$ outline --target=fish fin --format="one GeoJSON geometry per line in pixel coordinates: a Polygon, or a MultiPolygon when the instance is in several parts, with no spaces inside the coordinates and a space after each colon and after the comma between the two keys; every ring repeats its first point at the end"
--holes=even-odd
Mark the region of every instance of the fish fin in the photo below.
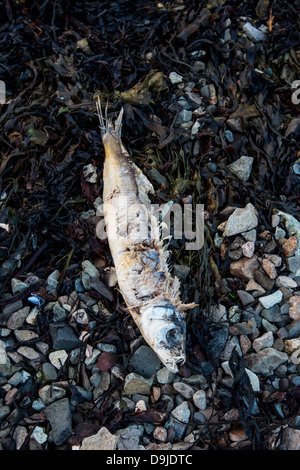
{"type": "Polygon", "coordinates": [[[103,116],[100,98],[99,99],[99,95],[97,98],[96,105],[100,126],[102,137],[107,133],[113,134],[114,135],[121,136],[122,122],[124,110],[122,107],[117,117],[114,122],[113,122],[112,118],[108,118],[108,102],[106,103],[105,112],[105,116],[103,116]]]}

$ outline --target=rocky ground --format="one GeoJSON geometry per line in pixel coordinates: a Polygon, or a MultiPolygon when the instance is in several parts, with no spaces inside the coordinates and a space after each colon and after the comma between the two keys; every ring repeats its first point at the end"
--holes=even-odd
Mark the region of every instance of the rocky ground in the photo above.
{"type": "MultiPolygon", "coordinates": [[[[0,325],[0,449],[122,450],[300,449],[300,292],[299,151],[296,144],[300,121],[296,114],[299,108],[291,100],[297,60],[285,10],[288,5],[260,1],[252,8],[244,5],[239,14],[222,0],[194,13],[191,5],[186,14],[181,1],[158,7],[137,20],[151,29],[143,53],[139,88],[124,87],[122,99],[125,104],[124,142],[154,185],[159,202],[203,202],[205,209],[205,243],[199,253],[186,255],[180,242],[170,243],[173,271],[181,280],[183,299],[200,304],[188,314],[187,362],[176,375],[169,372],[145,343],[129,314],[119,293],[108,247],[94,236],[101,196],[103,154],[94,113],[78,111],[76,106],[87,99],[91,107],[93,93],[79,94],[75,100],[61,80],[55,97],[48,97],[48,106],[67,121],[49,122],[46,104],[36,122],[34,104],[30,109],[30,123],[11,97],[11,111],[2,106],[2,135],[8,152],[2,155],[1,276],[0,325]],[[154,23],[180,17],[177,38],[183,50],[164,49],[166,64],[162,60],[162,50],[150,34],[154,23]],[[12,176],[21,170],[25,172],[25,181],[12,184],[12,176]],[[57,132],[65,126],[69,142],[59,140],[57,132]],[[135,115],[139,114],[139,130],[129,130],[135,115]],[[207,18],[214,37],[206,36],[208,27],[203,18],[207,18]],[[26,223],[30,231],[18,239],[26,223]],[[156,99],[155,92],[163,93],[165,86],[167,95],[156,99]],[[275,18],[270,28],[271,5],[275,18]],[[96,150],[102,159],[95,158],[96,150]]],[[[77,51],[84,66],[95,60],[95,39],[78,20],[69,21],[74,27],[73,55],[77,51]]],[[[51,64],[59,78],[62,64],[69,66],[64,55],[51,64]]],[[[70,33],[58,25],[59,48],[70,33]]],[[[31,72],[38,63],[26,58],[24,63],[31,72]]],[[[116,62],[113,89],[121,82],[116,62]]],[[[4,33],[13,29],[14,19],[10,17],[4,33]]],[[[102,25],[102,33],[112,23],[109,17],[102,25]]],[[[80,69],[70,52],[75,70],[80,69]]],[[[98,93],[104,93],[98,82],[98,93]]],[[[162,28],[161,37],[167,42],[162,28]]]]}

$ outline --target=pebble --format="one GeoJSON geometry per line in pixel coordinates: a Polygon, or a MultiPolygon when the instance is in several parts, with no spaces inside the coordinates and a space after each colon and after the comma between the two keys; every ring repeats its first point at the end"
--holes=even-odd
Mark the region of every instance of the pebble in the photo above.
{"type": "Polygon", "coordinates": [[[51,352],[49,355],[49,359],[52,365],[58,369],[61,369],[65,363],[68,357],[68,353],[64,350],[58,350],[51,352]]]}
{"type": "Polygon", "coordinates": [[[35,332],[31,330],[27,329],[23,330],[15,330],[14,335],[15,333],[16,340],[19,342],[25,342],[33,340],[39,337],[39,335],[35,332]]]}
{"type": "Polygon", "coordinates": [[[13,295],[14,295],[27,289],[29,286],[30,285],[25,282],[21,281],[15,278],[12,278],[11,282],[11,286],[13,295]]]}
{"type": "Polygon", "coordinates": [[[21,309],[14,312],[7,321],[6,324],[8,328],[14,330],[20,328],[24,325],[26,319],[30,311],[30,307],[26,306],[21,309]]]}
{"type": "Polygon", "coordinates": [[[177,73],[175,72],[171,72],[168,77],[172,84],[175,84],[182,83],[183,79],[183,77],[177,73]]]}
{"type": "Polygon", "coordinates": [[[279,305],[277,304],[275,304],[275,305],[267,309],[263,309],[261,313],[261,316],[270,322],[280,323],[283,320],[279,305]]]}
{"type": "Polygon", "coordinates": [[[176,121],[176,124],[178,125],[189,122],[192,120],[193,112],[186,109],[182,109],[178,114],[176,121]]]}
{"type": "Polygon", "coordinates": [[[266,291],[270,291],[273,287],[275,283],[275,281],[270,278],[265,272],[259,269],[254,272],[254,278],[257,283],[263,287],[266,291]]]}
{"type": "Polygon", "coordinates": [[[40,354],[32,348],[27,346],[20,346],[16,351],[27,359],[32,360],[36,360],[41,358],[40,354]]]}
{"type": "Polygon", "coordinates": [[[265,348],[255,353],[251,353],[245,357],[245,361],[246,367],[256,374],[260,374],[268,376],[273,374],[275,369],[280,365],[284,363],[288,360],[288,355],[273,348],[265,348]]]}
{"type": "Polygon", "coordinates": [[[229,170],[242,181],[247,182],[250,176],[254,159],[253,157],[243,156],[236,161],[229,165],[228,166],[229,170]]]}
{"type": "Polygon", "coordinates": [[[126,395],[136,394],[151,395],[151,388],[153,380],[154,379],[150,378],[147,379],[135,373],[131,373],[126,376],[124,385],[123,394],[126,395]]]}
{"type": "Polygon", "coordinates": [[[273,263],[268,259],[263,259],[262,266],[264,270],[268,275],[271,279],[275,279],[277,276],[277,272],[275,267],[273,263]]]}
{"type": "Polygon", "coordinates": [[[44,386],[38,390],[39,397],[43,403],[43,404],[48,405],[53,402],[54,402],[59,399],[60,399],[66,395],[66,391],[64,388],[51,384],[44,386]]]}
{"type": "Polygon", "coordinates": [[[260,303],[262,304],[265,309],[269,309],[270,308],[274,305],[280,303],[283,297],[283,294],[281,290],[278,290],[272,294],[265,296],[259,298],[260,303]]]}
{"type": "Polygon", "coordinates": [[[278,267],[282,265],[282,258],[280,256],[272,254],[264,254],[264,258],[265,258],[273,263],[275,267],[278,267]]]}
{"type": "Polygon", "coordinates": [[[45,432],[44,428],[43,428],[39,426],[35,426],[35,427],[33,430],[32,435],[33,439],[40,444],[44,444],[47,440],[48,439],[48,435],[45,432]]]}
{"type": "Polygon", "coordinates": [[[291,278],[287,276],[280,276],[276,279],[275,283],[277,287],[285,287],[293,289],[297,287],[297,282],[296,282],[291,278]]]}
{"type": "Polygon", "coordinates": [[[136,373],[144,377],[151,377],[161,365],[161,363],[158,357],[155,353],[152,348],[142,345],[135,351],[130,360],[130,365],[136,373]]]}
{"type": "Polygon", "coordinates": [[[285,263],[288,270],[293,273],[297,273],[300,269],[300,255],[294,255],[294,256],[286,258],[285,263]]]}
{"type": "Polygon", "coordinates": [[[253,279],[254,275],[254,274],[259,268],[259,263],[256,256],[255,255],[251,258],[243,258],[239,261],[233,262],[230,265],[230,273],[232,276],[244,279],[249,280],[253,279]]]}
{"type": "Polygon", "coordinates": [[[58,270],[53,271],[50,275],[49,275],[46,281],[47,290],[52,293],[56,292],[57,286],[58,286],[58,282],[59,274],[60,274],[58,270]]]}
{"type": "Polygon", "coordinates": [[[256,41],[256,42],[265,40],[265,34],[261,31],[253,26],[252,25],[250,22],[246,22],[243,26],[243,30],[252,41],[256,41]]]}
{"type": "Polygon", "coordinates": [[[283,430],[282,441],[282,445],[284,445],[284,449],[287,450],[293,451],[298,450],[299,452],[300,448],[300,430],[294,428],[288,427],[283,430]]]}
{"type": "Polygon", "coordinates": [[[185,398],[188,399],[192,398],[192,397],[194,393],[194,389],[189,385],[182,382],[174,382],[173,385],[174,389],[179,393],[185,398]]]}
{"type": "Polygon", "coordinates": [[[156,374],[157,379],[158,383],[163,384],[168,384],[172,382],[175,376],[175,374],[170,371],[165,367],[163,367],[163,368],[157,371],[156,374]]]}
{"type": "Polygon", "coordinates": [[[289,355],[300,348],[300,337],[297,338],[287,339],[284,340],[284,351],[289,355]]]}
{"type": "Polygon", "coordinates": [[[118,450],[139,450],[139,441],[141,436],[141,432],[139,428],[130,427],[123,429],[119,430],[115,433],[118,438],[117,447],[118,450]]]}
{"type": "Polygon", "coordinates": [[[291,236],[282,246],[284,256],[286,257],[290,257],[294,255],[296,253],[297,249],[297,239],[295,236],[291,236]]]}
{"type": "Polygon", "coordinates": [[[162,442],[166,442],[167,438],[167,431],[164,427],[160,426],[156,426],[153,432],[153,437],[158,440],[162,442]]]}
{"type": "Polygon", "coordinates": [[[248,258],[252,258],[255,250],[255,246],[254,242],[249,241],[244,244],[243,244],[241,248],[242,250],[243,255],[248,258]]]}
{"type": "Polygon", "coordinates": [[[3,307],[3,316],[4,318],[8,318],[10,315],[18,310],[22,309],[23,305],[23,304],[22,300],[18,300],[18,301],[11,303],[8,304],[3,307]]]}
{"type": "Polygon", "coordinates": [[[45,413],[51,427],[51,440],[58,446],[62,444],[71,436],[72,432],[72,419],[71,410],[68,398],[63,398],[48,405],[45,409],[45,413]]]}
{"type": "Polygon", "coordinates": [[[80,447],[80,450],[116,450],[118,441],[119,440],[118,436],[114,435],[105,427],[101,427],[97,433],[88,437],[84,438],[80,447]]]}
{"type": "Polygon", "coordinates": [[[290,307],[289,310],[289,317],[296,321],[300,321],[300,296],[293,296],[289,298],[290,307]]]}
{"type": "Polygon", "coordinates": [[[252,295],[247,292],[243,290],[237,290],[237,293],[240,299],[243,306],[245,307],[255,301],[255,299],[252,295]]]}
{"type": "Polygon", "coordinates": [[[206,394],[204,390],[197,390],[193,395],[193,402],[196,407],[200,410],[205,410],[207,405],[206,394]]]}
{"type": "Polygon", "coordinates": [[[53,344],[53,349],[58,350],[63,349],[68,352],[79,347],[82,343],[75,335],[71,327],[69,326],[65,326],[61,327],[55,327],[49,330],[50,332],[53,344]]]}
{"type": "Polygon", "coordinates": [[[224,236],[230,236],[244,232],[250,230],[258,226],[258,221],[256,213],[254,206],[250,202],[243,208],[237,208],[230,216],[226,224],[224,232],[224,236]]]}
{"type": "Polygon", "coordinates": [[[30,312],[26,318],[26,323],[33,326],[36,325],[38,317],[40,312],[38,307],[34,307],[30,312]]]}
{"type": "Polygon", "coordinates": [[[270,331],[271,332],[267,332],[255,339],[252,344],[253,345],[253,349],[257,352],[263,349],[264,348],[268,348],[272,347],[274,341],[274,337],[272,332],[270,331]]]}
{"type": "Polygon", "coordinates": [[[258,291],[262,293],[264,293],[266,292],[265,289],[256,282],[253,280],[249,280],[245,288],[246,291],[258,291]]]}

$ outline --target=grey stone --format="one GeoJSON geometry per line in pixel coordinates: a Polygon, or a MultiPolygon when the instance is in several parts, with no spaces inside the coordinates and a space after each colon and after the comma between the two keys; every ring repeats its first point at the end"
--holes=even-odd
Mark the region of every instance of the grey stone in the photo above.
{"type": "Polygon", "coordinates": [[[66,395],[66,391],[64,388],[51,384],[52,385],[48,384],[38,390],[39,397],[45,405],[48,405],[60,399],[66,395]]]}
{"type": "Polygon", "coordinates": [[[158,383],[163,384],[168,384],[172,382],[175,376],[175,374],[170,371],[165,367],[163,367],[163,368],[158,371],[157,371],[156,375],[158,383]]]}
{"type": "Polygon", "coordinates": [[[45,384],[46,383],[55,381],[57,378],[57,373],[56,369],[51,363],[47,362],[45,362],[42,367],[43,376],[45,384]]]}
{"type": "Polygon", "coordinates": [[[107,428],[101,427],[99,431],[95,434],[91,436],[86,437],[82,442],[81,447],[80,445],[80,450],[87,450],[85,451],[94,450],[96,451],[101,450],[116,450],[118,441],[119,440],[118,436],[111,434],[107,428]]]}
{"type": "Polygon", "coordinates": [[[192,111],[186,109],[182,109],[178,114],[176,121],[176,124],[179,125],[187,122],[192,121],[192,117],[193,115],[192,111]]]}
{"type": "Polygon", "coordinates": [[[30,311],[30,307],[26,306],[19,310],[14,312],[7,321],[7,327],[13,330],[17,329],[23,326],[28,315],[30,311]]]}
{"type": "Polygon", "coordinates": [[[282,444],[284,444],[285,448],[285,450],[300,450],[300,430],[289,427],[288,427],[283,430],[282,440],[282,444]]]}
{"type": "Polygon", "coordinates": [[[280,303],[283,297],[283,294],[281,290],[277,290],[277,291],[267,296],[260,297],[259,300],[265,309],[268,309],[272,307],[276,304],[280,303]]]}
{"type": "Polygon", "coordinates": [[[247,182],[250,176],[254,159],[251,157],[246,156],[242,156],[236,161],[229,165],[228,166],[229,170],[242,181],[247,182]]]}
{"type": "Polygon", "coordinates": [[[243,306],[245,307],[251,303],[255,300],[253,296],[247,292],[243,290],[237,290],[237,293],[241,301],[243,306]]]}
{"type": "Polygon", "coordinates": [[[49,275],[46,281],[47,289],[49,291],[53,293],[56,291],[58,283],[58,279],[59,275],[60,274],[58,270],[55,270],[54,272],[49,275]]]}
{"type": "Polygon", "coordinates": [[[273,348],[265,348],[256,353],[250,354],[245,357],[245,366],[255,373],[260,374],[267,376],[272,375],[275,369],[282,364],[288,360],[288,355],[273,348]]]}
{"type": "Polygon", "coordinates": [[[252,41],[261,41],[265,40],[265,36],[264,32],[261,31],[253,26],[252,25],[250,22],[248,22],[243,25],[243,30],[252,41]]]}
{"type": "Polygon", "coordinates": [[[229,130],[227,130],[224,132],[225,138],[227,141],[228,142],[230,143],[234,141],[234,137],[232,132],[229,130]]]}
{"type": "Polygon", "coordinates": [[[161,365],[161,361],[160,360],[152,349],[152,348],[143,345],[138,348],[131,357],[130,364],[134,371],[138,374],[144,377],[148,377],[152,376],[161,365]]]}
{"type": "Polygon", "coordinates": [[[47,418],[50,424],[51,428],[51,435],[53,442],[57,445],[61,445],[71,436],[72,432],[72,420],[70,404],[68,398],[63,398],[46,407],[45,412],[47,418]]]}
{"type": "Polygon", "coordinates": [[[289,271],[293,273],[295,273],[300,270],[300,255],[294,255],[294,256],[286,258],[285,261],[286,266],[289,271]]]}
{"type": "Polygon", "coordinates": [[[124,389],[123,391],[124,395],[128,395],[135,394],[139,393],[147,396],[151,394],[151,387],[153,380],[154,379],[149,378],[147,379],[135,373],[131,373],[126,376],[124,385],[124,389]]]}
{"type": "Polygon", "coordinates": [[[5,405],[1,406],[0,404],[0,420],[4,419],[7,416],[11,413],[11,410],[9,406],[7,405],[5,405]]]}
{"type": "Polygon", "coordinates": [[[168,77],[172,84],[175,84],[182,83],[183,79],[183,77],[176,72],[171,72],[168,77]]]}
{"type": "Polygon", "coordinates": [[[267,309],[263,309],[261,313],[261,316],[270,322],[280,323],[283,319],[282,315],[281,314],[280,308],[278,304],[277,304],[267,309]]]}
{"type": "Polygon", "coordinates": [[[75,335],[71,327],[67,326],[61,327],[51,327],[50,332],[52,338],[53,344],[53,348],[56,350],[63,350],[70,351],[79,347],[83,343],[75,335]]]}
{"type": "Polygon", "coordinates": [[[186,401],[184,401],[174,409],[171,413],[170,417],[165,424],[165,429],[174,429],[175,438],[182,439],[184,437],[189,420],[190,416],[190,412],[188,404],[186,401]]]}
{"type": "Polygon", "coordinates": [[[194,393],[193,398],[194,405],[199,409],[201,410],[205,410],[206,408],[206,394],[204,390],[199,390],[194,393]]]}
{"type": "Polygon", "coordinates": [[[57,301],[53,307],[53,311],[54,321],[58,322],[66,319],[68,315],[68,313],[59,303],[57,301]]]}
{"type": "Polygon", "coordinates": [[[116,431],[116,436],[118,437],[118,441],[117,446],[118,450],[139,450],[139,441],[141,436],[141,432],[139,429],[129,428],[130,427],[116,431]]]}
{"type": "Polygon", "coordinates": [[[256,227],[258,223],[258,221],[254,206],[250,202],[243,208],[237,208],[230,216],[227,221],[224,232],[224,236],[230,236],[244,232],[252,229],[256,227]]]}
{"type": "Polygon", "coordinates": [[[29,286],[30,285],[25,282],[21,281],[15,278],[12,278],[11,283],[12,292],[14,295],[27,289],[29,286]]]}
{"type": "Polygon", "coordinates": [[[23,305],[22,299],[12,303],[8,303],[4,308],[3,306],[3,314],[4,318],[7,318],[12,314],[18,310],[22,309],[23,305]]]}

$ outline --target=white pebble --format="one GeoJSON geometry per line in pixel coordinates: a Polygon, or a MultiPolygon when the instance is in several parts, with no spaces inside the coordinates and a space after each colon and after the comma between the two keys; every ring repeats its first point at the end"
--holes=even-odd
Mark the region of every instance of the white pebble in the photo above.
{"type": "Polygon", "coordinates": [[[59,369],[63,366],[66,361],[68,357],[68,355],[66,351],[64,350],[56,350],[58,351],[54,351],[49,354],[49,359],[53,366],[59,369]]]}

